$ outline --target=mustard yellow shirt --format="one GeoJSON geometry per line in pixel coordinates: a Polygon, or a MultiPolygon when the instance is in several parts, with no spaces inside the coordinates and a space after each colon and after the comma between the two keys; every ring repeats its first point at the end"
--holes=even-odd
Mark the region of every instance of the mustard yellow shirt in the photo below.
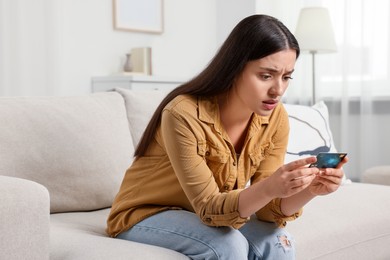
{"type": "MultiPolygon", "coordinates": [[[[255,183],[269,176],[277,170],[283,163],[288,140],[289,127],[287,114],[282,104],[278,105],[270,117],[263,117],[253,113],[244,146],[238,159],[231,142],[220,121],[218,104],[216,98],[206,99],[183,95],[177,97],[166,106],[162,114],[161,125],[157,130],[155,137],[145,155],[135,160],[125,175],[119,191],[113,203],[107,222],[107,233],[114,237],[149,216],[168,209],[181,209],[195,212],[204,223],[211,226],[229,226],[238,228],[245,224],[248,219],[240,217],[238,210],[238,200],[239,194],[245,187],[248,182],[255,183]]],[[[259,219],[276,223],[280,226],[284,226],[287,220],[292,220],[300,215],[301,211],[291,216],[286,216],[281,212],[280,199],[275,199],[255,214],[259,219]]]]}

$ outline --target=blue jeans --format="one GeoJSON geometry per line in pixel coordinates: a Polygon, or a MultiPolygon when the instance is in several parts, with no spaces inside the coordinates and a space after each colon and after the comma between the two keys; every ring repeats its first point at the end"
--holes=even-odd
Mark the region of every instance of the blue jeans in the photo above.
{"type": "Polygon", "coordinates": [[[183,210],[169,210],[154,215],[138,223],[130,229],[119,234],[118,238],[162,247],[174,250],[188,256],[190,259],[219,259],[223,260],[232,259],[236,260],[253,259],[295,259],[295,251],[290,235],[283,229],[276,228],[275,224],[259,221],[254,217],[239,230],[234,229],[230,227],[211,227],[202,223],[197,215],[191,212],[183,210]]]}

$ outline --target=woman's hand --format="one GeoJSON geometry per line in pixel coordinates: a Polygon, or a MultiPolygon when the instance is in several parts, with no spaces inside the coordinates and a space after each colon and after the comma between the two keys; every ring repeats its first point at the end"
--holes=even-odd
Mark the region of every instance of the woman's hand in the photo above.
{"type": "Polygon", "coordinates": [[[297,160],[282,166],[277,171],[264,181],[267,182],[267,192],[270,197],[277,198],[284,198],[289,197],[296,194],[309,187],[313,181],[319,173],[319,168],[310,168],[306,165],[316,162],[316,157],[308,157],[308,158],[297,160]]]}
{"type": "MultiPolygon", "coordinates": [[[[239,197],[238,210],[242,218],[248,217],[269,203],[272,199],[279,198],[287,198],[299,193],[309,187],[311,183],[316,177],[319,171],[319,168],[308,168],[307,165],[316,162],[316,157],[310,157],[298,160],[282,166],[277,171],[267,178],[266,178],[261,181],[254,183],[249,187],[241,192],[239,197]]],[[[297,208],[299,209],[295,204],[301,206],[301,201],[289,203],[287,210],[291,209],[292,213],[291,214],[295,213],[297,208]]]]}
{"type": "Polygon", "coordinates": [[[342,167],[346,162],[347,164],[348,159],[346,156],[339,164],[336,168],[333,168],[319,169],[319,173],[315,179],[313,181],[309,187],[309,191],[314,195],[326,195],[331,193],[337,190],[341,184],[344,173],[342,167]]]}

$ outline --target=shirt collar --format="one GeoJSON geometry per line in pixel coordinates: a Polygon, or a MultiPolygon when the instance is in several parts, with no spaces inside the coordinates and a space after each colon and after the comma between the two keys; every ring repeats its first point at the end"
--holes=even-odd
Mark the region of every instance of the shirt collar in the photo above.
{"type": "Polygon", "coordinates": [[[217,100],[217,98],[207,98],[199,97],[198,100],[198,116],[201,121],[208,123],[214,124],[218,119],[219,122],[219,108],[217,100]]]}
{"type": "MultiPolygon", "coordinates": [[[[200,120],[207,123],[213,124],[221,128],[220,123],[219,108],[218,101],[217,97],[211,98],[205,98],[199,97],[198,100],[198,114],[199,120],[200,120]]],[[[255,114],[252,119],[252,127],[259,129],[261,128],[261,125],[268,125],[269,123],[269,116],[260,116],[256,114],[255,114]]]]}

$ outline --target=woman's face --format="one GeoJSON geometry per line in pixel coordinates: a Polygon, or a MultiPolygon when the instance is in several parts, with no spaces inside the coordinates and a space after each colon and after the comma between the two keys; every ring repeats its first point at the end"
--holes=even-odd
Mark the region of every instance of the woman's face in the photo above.
{"type": "Polygon", "coordinates": [[[237,96],[248,110],[262,116],[267,116],[271,114],[273,110],[277,105],[287,88],[293,72],[296,60],[296,51],[292,49],[286,49],[260,59],[248,62],[245,66],[241,74],[237,77],[234,85],[235,93],[237,96]]]}

